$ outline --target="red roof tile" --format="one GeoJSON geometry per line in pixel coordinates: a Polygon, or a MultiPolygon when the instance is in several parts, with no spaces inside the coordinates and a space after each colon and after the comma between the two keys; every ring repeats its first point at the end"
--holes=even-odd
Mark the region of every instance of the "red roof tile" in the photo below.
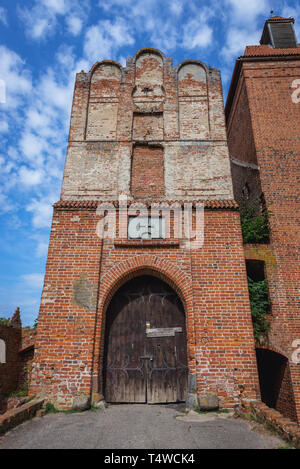
{"type": "Polygon", "coordinates": [[[267,45],[256,45],[252,46],[246,46],[243,57],[265,56],[273,56],[294,55],[300,55],[300,46],[299,44],[297,48],[289,48],[285,49],[277,48],[273,48],[267,45]]]}
{"type": "MultiPolygon", "coordinates": [[[[54,204],[54,208],[61,209],[95,209],[104,201],[96,200],[73,200],[67,201],[61,200],[54,204]]],[[[238,204],[233,200],[198,200],[196,201],[192,201],[193,207],[198,203],[203,203],[206,209],[227,209],[238,210],[238,204]]],[[[166,203],[170,205],[174,203],[179,203],[182,207],[186,203],[192,203],[188,200],[175,200],[173,201],[139,201],[148,207],[150,207],[152,203],[166,203]]],[[[112,204],[116,207],[120,206],[118,201],[106,201],[103,203],[112,204]]],[[[128,206],[132,203],[136,203],[137,201],[128,202],[128,206]]]]}

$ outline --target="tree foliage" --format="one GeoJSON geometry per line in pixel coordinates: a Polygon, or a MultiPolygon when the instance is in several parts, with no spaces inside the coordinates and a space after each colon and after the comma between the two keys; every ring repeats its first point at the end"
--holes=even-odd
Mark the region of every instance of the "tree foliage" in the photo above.
{"type": "Polygon", "coordinates": [[[8,326],[9,324],[9,319],[8,319],[1,317],[0,318],[0,324],[8,326]]]}
{"type": "Polygon", "coordinates": [[[252,204],[247,200],[240,203],[241,227],[242,227],[243,243],[262,243],[269,242],[270,233],[270,229],[269,218],[271,216],[271,212],[266,209],[259,214],[256,206],[252,204]]]}
{"type": "Polygon", "coordinates": [[[269,300],[268,287],[266,279],[259,281],[254,281],[248,276],[248,284],[252,319],[254,331],[254,335],[256,342],[260,343],[266,340],[268,336],[268,332],[270,328],[270,323],[268,319],[268,315],[270,314],[270,305],[269,300]]]}

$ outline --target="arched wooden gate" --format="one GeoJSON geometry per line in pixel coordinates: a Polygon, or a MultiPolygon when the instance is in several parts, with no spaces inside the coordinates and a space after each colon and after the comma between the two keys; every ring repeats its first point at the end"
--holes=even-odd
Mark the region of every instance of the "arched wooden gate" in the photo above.
{"type": "Polygon", "coordinates": [[[186,399],[188,370],[187,364],[186,323],[184,309],[180,299],[173,289],[161,280],[150,276],[142,276],[131,280],[121,287],[112,299],[107,311],[104,368],[104,380],[105,398],[107,402],[124,403],[162,403],[183,401],[186,399]]]}

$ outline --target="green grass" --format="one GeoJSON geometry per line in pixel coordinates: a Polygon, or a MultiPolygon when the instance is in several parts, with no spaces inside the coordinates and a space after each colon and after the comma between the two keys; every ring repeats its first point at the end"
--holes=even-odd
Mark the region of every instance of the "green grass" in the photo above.
{"type": "Polygon", "coordinates": [[[59,410],[55,408],[55,407],[52,403],[48,402],[47,401],[45,408],[46,414],[55,413],[61,412],[59,410]]]}
{"type": "Polygon", "coordinates": [[[74,409],[60,410],[55,407],[53,403],[47,402],[45,407],[46,413],[46,414],[53,413],[63,413],[67,414],[80,413],[85,412],[89,410],[93,411],[100,410],[93,404],[91,404],[89,408],[84,410],[76,409],[74,409]]]}
{"type": "Polygon", "coordinates": [[[295,449],[295,447],[292,443],[288,442],[284,445],[279,446],[275,449],[295,449]]]}

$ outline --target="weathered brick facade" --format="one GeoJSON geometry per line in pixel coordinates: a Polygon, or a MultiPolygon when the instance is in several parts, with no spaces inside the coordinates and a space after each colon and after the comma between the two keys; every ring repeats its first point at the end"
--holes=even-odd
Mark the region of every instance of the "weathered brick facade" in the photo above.
{"type": "Polygon", "coordinates": [[[6,410],[9,406],[19,402],[20,397],[10,397],[10,394],[28,390],[30,381],[31,367],[33,360],[34,352],[35,330],[28,327],[22,329],[22,325],[21,321],[19,308],[18,307],[8,322],[8,324],[0,324],[0,414],[6,410]]]}
{"type": "MultiPolygon", "coordinates": [[[[300,419],[300,363],[296,364],[291,358],[294,350],[293,343],[300,338],[299,283],[299,246],[300,242],[299,225],[300,202],[299,197],[299,181],[300,145],[299,138],[300,102],[292,98],[292,94],[296,92],[294,80],[300,78],[300,47],[280,48],[273,48],[266,44],[246,47],[244,55],[237,60],[227,101],[226,112],[228,135],[228,143],[231,160],[235,200],[239,201],[247,184],[251,199],[258,200],[263,193],[267,208],[274,214],[270,217],[271,231],[270,244],[245,246],[245,258],[264,261],[270,294],[272,315],[268,349],[276,352],[288,360],[279,387],[276,408],[294,420],[300,419]]],[[[267,23],[292,23],[293,19],[271,18],[267,23]]]]}
{"type": "Polygon", "coordinates": [[[177,67],[158,50],[144,49],[127,61],[125,69],[113,61],[104,61],[93,66],[90,72],[77,74],[72,109],[69,141],[61,197],[54,210],[45,280],[38,323],[35,359],[30,392],[45,396],[61,408],[68,408],[105,394],[102,379],[106,311],[112,297],[127,280],[145,274],[161,278],[177,292],[185,308],[188,339],[187,343],[190,392],[219,394],[221,406],[232,407],[244,399],[254,399],[259,396],[258,379],[245,264],[239,216],[234,199],[227,144],[220,73],[197,61],[185,61],[177,67]],[[204,202],[204,245],[197,248],[175,235],[172,215],[171,238],[160,240],[133,240],[118,236],[121,228],[127,230],[127,218],[117,229],[117,237],[100,239],[101,214],[97,209],[98,204],[106,201],[116,208],[117,215],[125,209],[118,206],[119,195],[128,196],[128,209],[134,202],[143,201],[147,206],[154,201],[182,204],[204,202]]]}
{"type": "Polygon", "coordinates": [[[0,363],[0,404],[2,398],[9,392],[13,390],[17,389],[20,371],[20,362],[19,351],[21,343],[21,329],[16,327],[8,326],[0,324],[0,338],[4,352],[2,354],[4,359],[0,363]]]}

